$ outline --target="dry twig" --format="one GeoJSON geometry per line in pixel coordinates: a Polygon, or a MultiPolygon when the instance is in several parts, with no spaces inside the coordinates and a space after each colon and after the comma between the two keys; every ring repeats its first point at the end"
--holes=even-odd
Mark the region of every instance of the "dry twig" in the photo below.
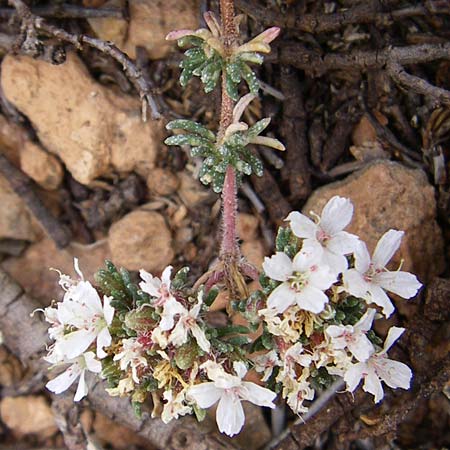
{"type": "MultiPolygon", "coordinates": [[[[42,17],[52,18],[67,19],[105,18],[105,17],[123,19],[124,17],[124,13],[122,9],[118,8],[109,8],[105,7],[99,8],[94,8],[84,7],[76,5],[56,2],[53,4],[31,7],[32,14],[42,17]]],[[[0,8],[0,19],[9,19],[15,12],[15,10],[10,8],[0,8]]]]}

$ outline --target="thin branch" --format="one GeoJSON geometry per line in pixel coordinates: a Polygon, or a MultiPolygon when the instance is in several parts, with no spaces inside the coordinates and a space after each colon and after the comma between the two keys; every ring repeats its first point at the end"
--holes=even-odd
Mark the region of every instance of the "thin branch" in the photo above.
{"type": "Polygon", "coordinates": [[[8,161],[4,155],[0,154],[0,173],[6,180],[14,191],[25,203],[30,211],[39,222],[50,238],[54,241],[58,248],[64,248],[70,243],[71,235],[68,229],[62,225],[58,221],[43,204],[37,195],[34,189],[32,180],[8,161]]]}
{"type": "Polygon", "coordinates": [[[39,30],[62,41],[68,42],[73,45],[78,49],[82,49],[82,45],[86,44],[94,48],[111,57],[119,63],[135,88],[139,92],[142,103],[142,117],[145,122],[147,113],[147,107],[149,105],[153,119],[160,119],[161,117],[156,103],[151,93],[151,88],[145,79],[141,72],[130,58],[112,43],[104,41],[85,35],[75,35],[64,30],[48,24],[40,17],[33,15],[27,5],[21,0],[9,0],[9,3],[15,8],[25,27],[25,31],[39,30]]]}
{"type": "MultiPolygon", "coordinates": [[[[31,7],[31,13],[35,15],[48,18],[71,19],[102,18],[111,18],[124,19],[124,13],[122,9],[118,8],[95,8],[83,7],[71,4],[60,4],[52,4],[41,6],[31,7]]],[[[9,8],[0,8],[0,19],[8,19],[15,13],[15,9],[9,8]]]]}
{"type": "Polygon", "coordinates": [[[429,83],[425,80],[416,76],[407,73],[401,64],[394,62],[389,62],[387,66],[387,72],[396,83],[418,94],[431,98],[437,105],[441,104],[450,105],[450,91],[433,85],[429,83]]]}

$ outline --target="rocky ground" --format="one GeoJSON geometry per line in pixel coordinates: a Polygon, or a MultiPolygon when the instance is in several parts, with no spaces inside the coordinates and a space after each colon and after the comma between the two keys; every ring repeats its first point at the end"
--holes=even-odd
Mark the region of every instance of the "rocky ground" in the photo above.
{"type": "MultiPolygon", "coordinates": [[[[426,288],[411,302],[397,301],[398,312],[385,326],[396,324],[407,327],[406,345],[393,351],[415,370],[415,382],[412,392],[390,392],[381,406],[375,408],[361,392],[353,399],[342,394],[307,424],[298,423],[271,448],[377,449],[446,448],[450,445],[449,323],[450,157],[450,12],[447,1],[254,1],[238,0],[235,5],[243,14],[242,33],[255,36],[267,25],[280,25],[283,33],[258,74],[264,84],[260,101],[249,111],[249,121],[272,116],[271,134],[286,143],[285,155],[257,148],[267,167],[263,177],[247,179],[240,191],[239,233],[244,256],[257,267],[271,250],[275,230],[290,210],[319,211],[332,195],[349,196],[356,208],[350,231],[362,236],[372,251],[379,237],[390,228],[405,230],[405,237],[394,264],[403,263],[402,269],[416,273],[426,288]],[[414,80],[396,77],[396,64],[404,65],[414,80]]],[[[163,119],[142,121],[139,97],[130,80],[111,56],[85,46],[79,50],[52,37],[44,39],[34,57],[20,39],[19,21],[6,1],[0,2],[0,46],[1,64],[0,115],[0,270],[10,276],[10,289],[23,289],[26,298],[43,307],[62,296],[53,267],[72,275],[74,256],[89,279],[107,258],[132,271],[142,268],[158,274],[170,263],[177,268],[190,264],[193,280],[206,270],[217,254],[220,207],[219,197],[197,182],[198,162],[188,157],[189,151],[164,147],[165,122],[176,117],[196,118],[213,127],[217,124],[219,96],[203,96],[195,79],[184,92],[178,83],[180,53],[163,38],[172,29],[199,27],[202,9],[217,8],[217,2],[162,0],[85,0],[70,2],[33,1],[34,12],[45,17],[48,22],[77,35],[84,34],[113,42],[137,62],[153,91],[163,119]],[[109,11],[99,18],[94,9],[109,11]]],[[[0,346],[0,449],[66,448],[68,436],[83,436],[93,449],[218,448],[201,444],[190,435],[207,432],[193,429],[169,438],[170,427],[159,433],[130,419],[127,428],[110,419],[122,417],[103,403],[87,402],[76,410],[45,392],[45,370],[30,350],[15,350],[18,335],[33,339],[36,317],[13,323],[14,311],[0,302],[0,327],[7,345],[0,346]],[[66,430],[66,444],[60,429],[66,430]]],[[[262,448],[272,439],[269,419],[258,409],[251,409],[246,429],[228,448],[262,448]]]]}

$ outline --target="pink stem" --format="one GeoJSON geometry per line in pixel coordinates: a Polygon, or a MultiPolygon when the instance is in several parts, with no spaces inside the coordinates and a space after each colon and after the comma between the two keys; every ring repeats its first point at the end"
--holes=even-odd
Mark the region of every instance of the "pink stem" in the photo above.
{"type": "Polygon", "coordinates": [[[224,257],[232,259],[237,259],[239,254],[239,250],[237,238],[236,222],[237,218],[237,187],[235,170],[232,166],[228,166],[225,177],[222,193],[222,202],[223,206],[222,217],[222,241],[220,254],[222,258],[224,257]]]}

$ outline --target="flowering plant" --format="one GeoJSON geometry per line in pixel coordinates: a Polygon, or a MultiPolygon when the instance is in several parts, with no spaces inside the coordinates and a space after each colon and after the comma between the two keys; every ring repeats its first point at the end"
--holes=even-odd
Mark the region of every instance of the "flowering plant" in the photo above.
{"type": "Polygon", "coordinates": [[[65,291],[63,300],[44,310],[52,342],[46,360],[56,368],[65,367],[64,371],[46,385],[54,393],[63,392],[78,380],[74,401],[80,401],[88,392],[87,373],[92,372],[106,380],[108,393],[113,396],[129,396],[138,415],[149,396],[153,401],[152,417],[160,416],[165,423],[191,413],[202,421],[207,409],[217,404],[216,418],[219,430],[231,436],[239,433],[245,422],[242,400],[273,409],[279,393],[296,414],[304,414],[317,393],[341,376],[352,393],[363,380],[363,389],[373,395],[376,403],[383,398],[383,382],[392,388],[409,388],[412,373],[406,365],[388,358],[387,351],[404,332],[403,328],[391,327],[384,343],[372,329],[374,320],[392,315],[394,307],[386,291],[407,299],[413,297],[421,286],[414,275],[399,270],[391,272],[385,267],[399,247],[404,233],[391,229],[381,237],[371,259],[365,245],[357,236],[344,231],[353,216],[353,206],[349,199],[333,196],[314,221],[299,212],[293,212],[286,217],[287,226],[279,229],[276,241],[276,254],[265,259],[262,273],[241,259],[235,229],[237,172],[241,174],[262,173],[262,165],[247,147],[251,143],[285,149],[277,139],[259,136],[270,122],[264,118],[251,127],[239,120],[255,93],[246,94],[234,107],[232,100],[239,81],[233,67],[238,64],[245,80],[244,61],[259,60],[259,53],[269,51],[268,44],[280,30],[271,28],[246,44],[237,45],[232,2],[223,1],[223,26],[209,13],[204,17],[211,30],[173,32],[168,36],[195,46],[183,64],[182,85],[193,75],[199,75],[207,87],[222,74],[224,85],[221,121],[217,135],[201,125],[187,120],[170,121],[168,128],[186,131],[165,140],[168,145],[191,144],[193,155],[205,157],[200,178],[206,184],[212,183],[214,190],[223,194],[223,237],[218,264],[193,284],[188,277],[189,268],[183,268],[174,274],[171,265],[165,269],[160,278],[141,269],[138,281],[124,269],[119,270],[110,262],[96,274],[96,286],[85,280],[75,259],[76,281],[60,273],[60,284],[65,291]],[[226,322],[218,327],[209,311],[220,290],[225,291],[229,298],[226,322]],[[247,285],[248,278],[259,279],[260,287],[250,292],[247,285]],[[246,375],[253,371],[252,382],[246,375]],[[236,85],[230,92],[231,79],[236,85]]]}

